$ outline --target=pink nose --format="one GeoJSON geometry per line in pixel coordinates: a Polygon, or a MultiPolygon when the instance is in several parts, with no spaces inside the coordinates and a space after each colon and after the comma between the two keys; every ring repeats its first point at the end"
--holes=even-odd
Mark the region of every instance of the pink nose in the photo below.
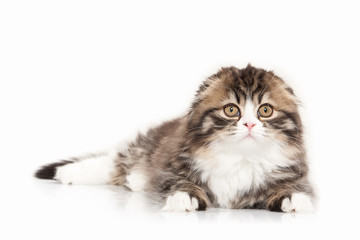
{"type": "Polygon", "coordinates": [[[257,124],[251,123],[244,123],[244,124],[249,130],[250,133],[251,129],[257,124]]]}

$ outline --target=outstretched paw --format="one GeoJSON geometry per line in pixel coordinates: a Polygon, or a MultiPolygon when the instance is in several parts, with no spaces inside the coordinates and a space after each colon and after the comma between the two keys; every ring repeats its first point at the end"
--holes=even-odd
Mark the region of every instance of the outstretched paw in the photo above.
{"type": "Polygon", "coordinates": [[[191,211],[192,212],[197,210],[199,206],[198,200],[194,197],[190,197],[188,193],[179,191],[173,195],[168,197],[165,205],[162,209],[162,211],[167,211],[182,212],[187,211],[187,212],[191,211]]]}
{"type": "Polygon", "coordinates": [[[292,193],[291,198],[287,198],[283,199],[282,203],[281,208],[282,211],[287,213],[291,212],[304,213],[309,213],[314,212],[314,208],[312,203],[310,197],[304,193],[292,193]]]}

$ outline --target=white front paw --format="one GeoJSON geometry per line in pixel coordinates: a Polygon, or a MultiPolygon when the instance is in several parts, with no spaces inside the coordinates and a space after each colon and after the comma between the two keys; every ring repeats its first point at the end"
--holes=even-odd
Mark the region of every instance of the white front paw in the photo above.
{"type": "Polygon", "coordinates": [[[168,197],[165,205],[162,209],[162,211],[175,211],[179,212],[190,211],[195,211],[197,210],[199,206],[198,201],[195,197],[190,198],[189,194],[185,192],[178,191],[173,195],[168,197]]]}
{"type": "Polygon", "coordinates": [[[281,208],[283,212],[287,212],[287,213],[291,212],[304,213],[309,213],[314,212],[314,208],[312,203],[310,197],[304,193],[293,193],[291,197],[291,201],[289,198],[285,198],[282,202],[282,204],[281,208]]]}

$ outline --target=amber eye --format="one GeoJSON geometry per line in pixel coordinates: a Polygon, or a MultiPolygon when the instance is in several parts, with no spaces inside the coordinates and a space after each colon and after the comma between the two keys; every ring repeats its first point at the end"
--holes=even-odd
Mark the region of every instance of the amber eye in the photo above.
{"type": "Polygon", "coordinates": [[[260,107],[258,111],[258,115],[261,117],[262,117],[266,118],[271,116],[273,112],[273,110],[272,106],[268,104],[265,104],[261,106],[260,107]]]}
{"type": "Polygon", "coordinates": [[[240,115],[240,113],[239,109],[236,105],[230,104],[228,106],[227,104],[224,108],[224,111],[227,116],[230,117],[235,117],[240,115]]]}

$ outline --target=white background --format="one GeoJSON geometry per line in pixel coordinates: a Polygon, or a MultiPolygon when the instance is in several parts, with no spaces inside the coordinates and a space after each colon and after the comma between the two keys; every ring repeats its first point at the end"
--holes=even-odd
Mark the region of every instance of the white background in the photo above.
{"type": "Polygon", "coordinates": [[[13,1],[0,1],[0,162],[1,193],[0,202],[0,239],[84,239],[183,238],[218,239],[232,238],[251,239],[304,239],[308,237],[358,239],[359,210],[359,125],[360,109],[358,103],[360,41],[359,32],[359,8],[355,1],[246,1],[75,1],[13,1]],[[308,215],[294,215],[252,210],[240,211],[210,209],[206,213],[165,214],[145,204],[141,195],[129,193],[121,189],[104,186],[65,186],[32,178],[33,171],[40,165],[65,157],[107,147],[139,130],[181,114],[186,111],[198,86],[202,80],[224,66],[234,65],[241,68],[249,62],[255,66],[273,70],[291,84],[303,103],[303,119],[305,124],[309,159],[311,163],[313,180],[319,196],[317,213],[308,215]]]}

